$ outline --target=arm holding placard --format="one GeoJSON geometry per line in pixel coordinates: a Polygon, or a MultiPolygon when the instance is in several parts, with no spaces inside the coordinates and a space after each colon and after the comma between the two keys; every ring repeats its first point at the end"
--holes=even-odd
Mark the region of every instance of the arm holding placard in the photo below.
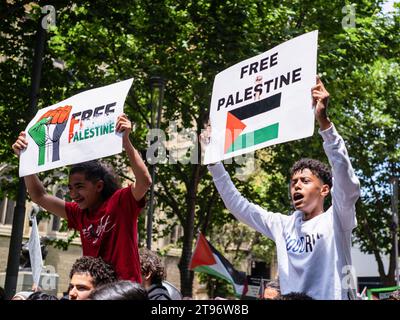
{"type": "MultiPolygon", "coordinates": [[[[47,193],[42,183],[36,174],[30,175],[24,177],[25,184],[29,194],[33,202],[34,202],[48,211],[62,218],[66,218],[65,205],[65,201],[59,198],[54,196],[47,193]]],[[[16,155],[19,157],[22,150],[23,150],[27,147],[28,143],[26,139],[26,134],[23,130],[20,134],[18,138],[12,147],[16,155]]]]}
{"type": "Polygon", "coordinates": [[[132,169],[136,179],[135,183],[131,187],[132,193],[136,201],[138,201],[142,199],[150,187],[152,182],[151,177],[146,166],[139,153],[134,147],[129,139],[129,135],[132,129],[132,125],[128,118],[123,114],[118,117],[116,127],[116,132],[123,132],[123,146],[129,159],[130,163],[132,169]]]}
{"type": "Polygon", "coordinates": [[[360,183],[354,172],[348,154],[343,138],[339,134],[327,115],[327,111],[329,100],[329,93],[325,88],[321,80],[317,76],[317,84],[312,89],[313,105],[315,109],[315,116],[320,128],[319,132],[324,141],[323,146],[332,169],[333,185],[331,192],[332,196],[332,204],[334,208],[334,215],[338,220],[343,231],[352,230],[356,225],[355,208],[355,204],[360,195],[360,183]]]}

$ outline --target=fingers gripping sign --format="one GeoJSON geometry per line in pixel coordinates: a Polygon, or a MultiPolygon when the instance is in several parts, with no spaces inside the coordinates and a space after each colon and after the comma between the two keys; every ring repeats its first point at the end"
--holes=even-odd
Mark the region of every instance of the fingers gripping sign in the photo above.
{"type": "Polygon", "coordinates": [[[129,135],[132,130],[132,124],[125,114],[120,114],[122,115],[118,116],[116,124],[116,132],[122,133],[123,135],[123,145],[125,146],[126,143],[129,142],[129,135]]]}
{"type": "Polygon", "coordinates": [[[311,93],[312,91],[313,105],[316,119],[320,126],[321,130],[324,130],[330,127],[331,123],[327,115],[327,109],[328,107],[330,94],[326,89],[320,78],[317,75],[317,84],[312,88],[311,93]]]}
{"type": "Polygon", "coordinates": [[[209,119],[208,121],[204,126],[204,128],[201,133],[199,139],[201,147],[201,153],[202,163],[204,157],[205,151],[208,145],[210,144],[211,140],[211,123],[209,119]]]}
{"type": "Polygon", "coordinates": [[[15,154],[19,157],[22,150],[24,150],[27,146],[26,134],[23,130],[19,135],[18,139],[16,141],[12,146],[12,148],[15,154]]]}

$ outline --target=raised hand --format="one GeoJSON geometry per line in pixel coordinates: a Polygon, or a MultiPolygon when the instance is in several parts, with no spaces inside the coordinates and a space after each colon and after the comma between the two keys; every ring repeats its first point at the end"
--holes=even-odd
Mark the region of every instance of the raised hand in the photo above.
{"type": "Polygon", "coordinates": [[[15,154],[19,157],[22,150],[23,150],[27,147],[28,143],[26,139],[26,133],[23,131],[22,131],[16,141],[12,146],[12,148],[15,154]]]}
{"type": "Polygon", "coordinates": [[[129,135],[132,130],[132,124],[125,114],[120,114],[122,115],[118,116],[116,124],[116,131],[118,132],[122,132],[123,134],[123,146],[125,147],[126,145],[129,141],[129,135]]]}
{"type": "Polygon", "coordinates": [[[202,131],[199,137],[199,139],[201,147],[201,157],[202,161],[203,161],[205,150],[207,145],[210,143],[211,139],[211,124],[209,120],[206,125],[205,123],[205,127],[202,131]]]}
{"type": "Polygon", "coordinates": [[[317,82],[316,86],[312,87],[312,91],[313,105],[315,113],[316,120],[317,120],[322,131],[323,130],[327,129],[332,125],[328,117],[327,112],[329,101],[330,94],[326,89],[320,78],[317,75],[317,82]]]}

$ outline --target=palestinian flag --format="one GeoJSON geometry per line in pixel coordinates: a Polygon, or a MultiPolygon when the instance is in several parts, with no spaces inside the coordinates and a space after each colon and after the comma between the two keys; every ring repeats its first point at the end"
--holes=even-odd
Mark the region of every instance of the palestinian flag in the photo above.
{"type": "Polygon", "coordinates": [[[229,282],[233,285],[236,295],[241,296],[247,291],[246,280],[246,274],[243,272],[235,270],[231,263],[220,254],[207,240],[200,232],[195,249],[193,253],[189,269],[199,272],[203,272],[223,279],[229,282]]]}
{"type": "Polygon", "coordinates": [[[253,146],[277,138],[279,129],[279,123],[275,123],[258,129],[254,131],[241,134],[246,127],[246,123],[250,121],[257,121],[258,117],[263,116],[268,112],[280,106],[281,98],[281,93],[279,93],[259,101],[251,103],[228,112],[226,126],[225,137],[224,154],[253,146]]]}

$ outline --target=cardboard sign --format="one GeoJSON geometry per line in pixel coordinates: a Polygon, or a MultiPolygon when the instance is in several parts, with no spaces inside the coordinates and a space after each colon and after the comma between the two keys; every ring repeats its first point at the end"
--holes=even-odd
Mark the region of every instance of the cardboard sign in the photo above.
{"type": "Polygon", "coordinates": [[[116,154],[122,152],[122,134],[115,133],[117,116],[122,114],[125,100],[134,79],[130,79],[110,85],[86,91],[73,96],[56,104],[39,110],[25,130],[28,147],[21,153],[19,171],[20,177],[72,164],[83,162],[116,154]]]}
{"type": "Polygon", "coordinates": [[[205,164],[213,163],[272,145],[311,136],[314,131],[314,113],[312,105],[311,89],[316,83],[317,43],[318,31],[314,31],[295,38],[279,45],[268,51],[239,63],[217,74],[214,81],[210,111],[210,120],[212,130],[210,144],[206,147],[204,160],[205,164]]]}

